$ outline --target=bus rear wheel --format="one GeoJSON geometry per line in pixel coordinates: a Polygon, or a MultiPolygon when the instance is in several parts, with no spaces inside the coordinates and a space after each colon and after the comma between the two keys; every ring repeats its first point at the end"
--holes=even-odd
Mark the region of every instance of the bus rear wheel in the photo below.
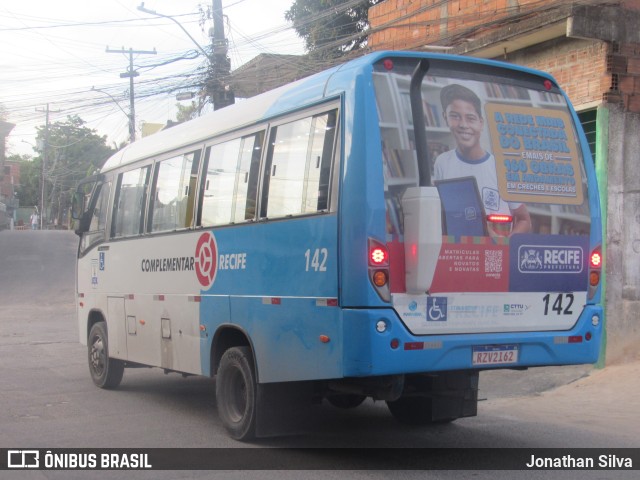
{"type": "Polygon", "coordinates": [[[119,360],[110,358],[109,354],[107,330],[105,322],[100,321],[94,324],[90,331],[88,341],[88,358],[89,368],[92,380],[96,386],[106,389],[112,389],[117,387],[120,383],[123,377],[124,369],[124,363],[119,360]]]}
{"type": "Polygon", "coordinates": [[[237,440],[246,441],[255,437],[256,423],[256,381],[253,363],[253,356],[249,347],[232,347],[225,352],[221,359],[216,381],[216,398],[219,417],[231,437],[237,440]]]}

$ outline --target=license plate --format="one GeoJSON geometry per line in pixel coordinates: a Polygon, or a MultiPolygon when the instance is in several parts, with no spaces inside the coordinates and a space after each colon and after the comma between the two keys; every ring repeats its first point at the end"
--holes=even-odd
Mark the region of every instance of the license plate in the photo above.
{"type": "Polygon", "coordinates": [[[473,352],[472,365],[493,365],[514,364],[518,362],[518,345],[488,345],[486,346],[481,346],[473,347],[473,352]]]}

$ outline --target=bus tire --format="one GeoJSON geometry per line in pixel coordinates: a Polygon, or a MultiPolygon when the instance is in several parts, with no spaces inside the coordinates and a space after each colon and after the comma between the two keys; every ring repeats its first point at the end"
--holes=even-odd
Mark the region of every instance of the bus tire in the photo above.
{"type": "Polygon", "coordinates": [[[110,358],[109,354],[107,330],[105,322],[101,321],[94,324],[90,331],[88,339],[88,360],[91,377],[95,385],[101,388],[108,389],[114,389],[119,385],[123,377],[124,369],[124,363],[120,360],[110,358]]]}
{"type": "Polygon", "coordinates": [[[395,419],[400,423],[407,425],[423,425],[448,423],[453,421],[457,418],[445,418],[434,420],[432,412],[433,403],[432,398],[420,396],[414,396],[410,397],[402,397],[397,400],[386,402],[389,410],[395,419]]]}
{"type": "Polygon", "coordinates": [[[242,346],[229,348],[222,356],[216,379],[216,400],[219,417],[231,437],[240,441],[246,441],[255,437],[256,425],[257,397],[256,378],[253,363],[253,356],[249,347],[242,346]]]}

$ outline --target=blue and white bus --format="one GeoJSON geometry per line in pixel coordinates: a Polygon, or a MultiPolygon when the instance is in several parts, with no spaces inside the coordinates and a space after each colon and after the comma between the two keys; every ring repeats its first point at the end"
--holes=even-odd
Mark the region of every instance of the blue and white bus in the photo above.
{"type": "Polygon", "coordinates": [[[601,218],[593,162],[575,112],[552,76],[519,66],[473,58],[408,52],[377,52],[139,140],[110,157],[99,174],[80,184],[74,213],[78,220],[77,306],[80,342],[88,346],[89,371],[97,387],[117,388],[126,367],[155,366],[170,372],[215,377],[218,416],[232,437],[242,440],[275,432],[283,414],[323,399],[338,407],[355,407],[368,397],[387,402],[391,414],[402,423],[423,424],[476,415],[479,370],[591,363],[598,359],[603,323],[601,300],[601,218]]]}

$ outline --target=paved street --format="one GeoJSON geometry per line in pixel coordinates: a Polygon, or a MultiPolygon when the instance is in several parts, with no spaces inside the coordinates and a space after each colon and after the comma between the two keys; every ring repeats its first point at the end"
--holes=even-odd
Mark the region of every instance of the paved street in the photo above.
{"type": "MultiPolygon", "coordinates": [[[[229,439],[217,418],[212,379],[166,375],[157,369],[127,369],[120,389],[105,392],[92,385],[86,366],[86,350],[78,343],[73,291],[76,236],[69,232],[5,232],[0,232],[0,363],[0,448],[155,448],[159,447],[230,448],[245,446],[229,439]]],[[[411,428],[397,425],[382,402],[368,402],[354,411],[341,411],[326,405],[319,408],[315,429],[305,435],[262,440],[248,447],[291,447],[464,448],[497,447],[505,448],[638,447],[640,426],[640,359],[593,372],[589,366],[482,373],[479,416],[431,428],[411,428]]],[[[428,478],[637,478],[637,472],[516,472],[450,472],[430,472],[428,478]]],[[[294,471],[259,472],[95,472],[95,478],[301,478],[294,471]]],[[[2,479],[83,479],[93,475],[87,472],[0,472],[2,479]]],[[[306,473],[304,478],[390,478],[389,473],[372,471],[340,472],[327,471],[306,473]]],[[[424,472],[395,472],[394,478],[425,478],[424,472]]]]}

